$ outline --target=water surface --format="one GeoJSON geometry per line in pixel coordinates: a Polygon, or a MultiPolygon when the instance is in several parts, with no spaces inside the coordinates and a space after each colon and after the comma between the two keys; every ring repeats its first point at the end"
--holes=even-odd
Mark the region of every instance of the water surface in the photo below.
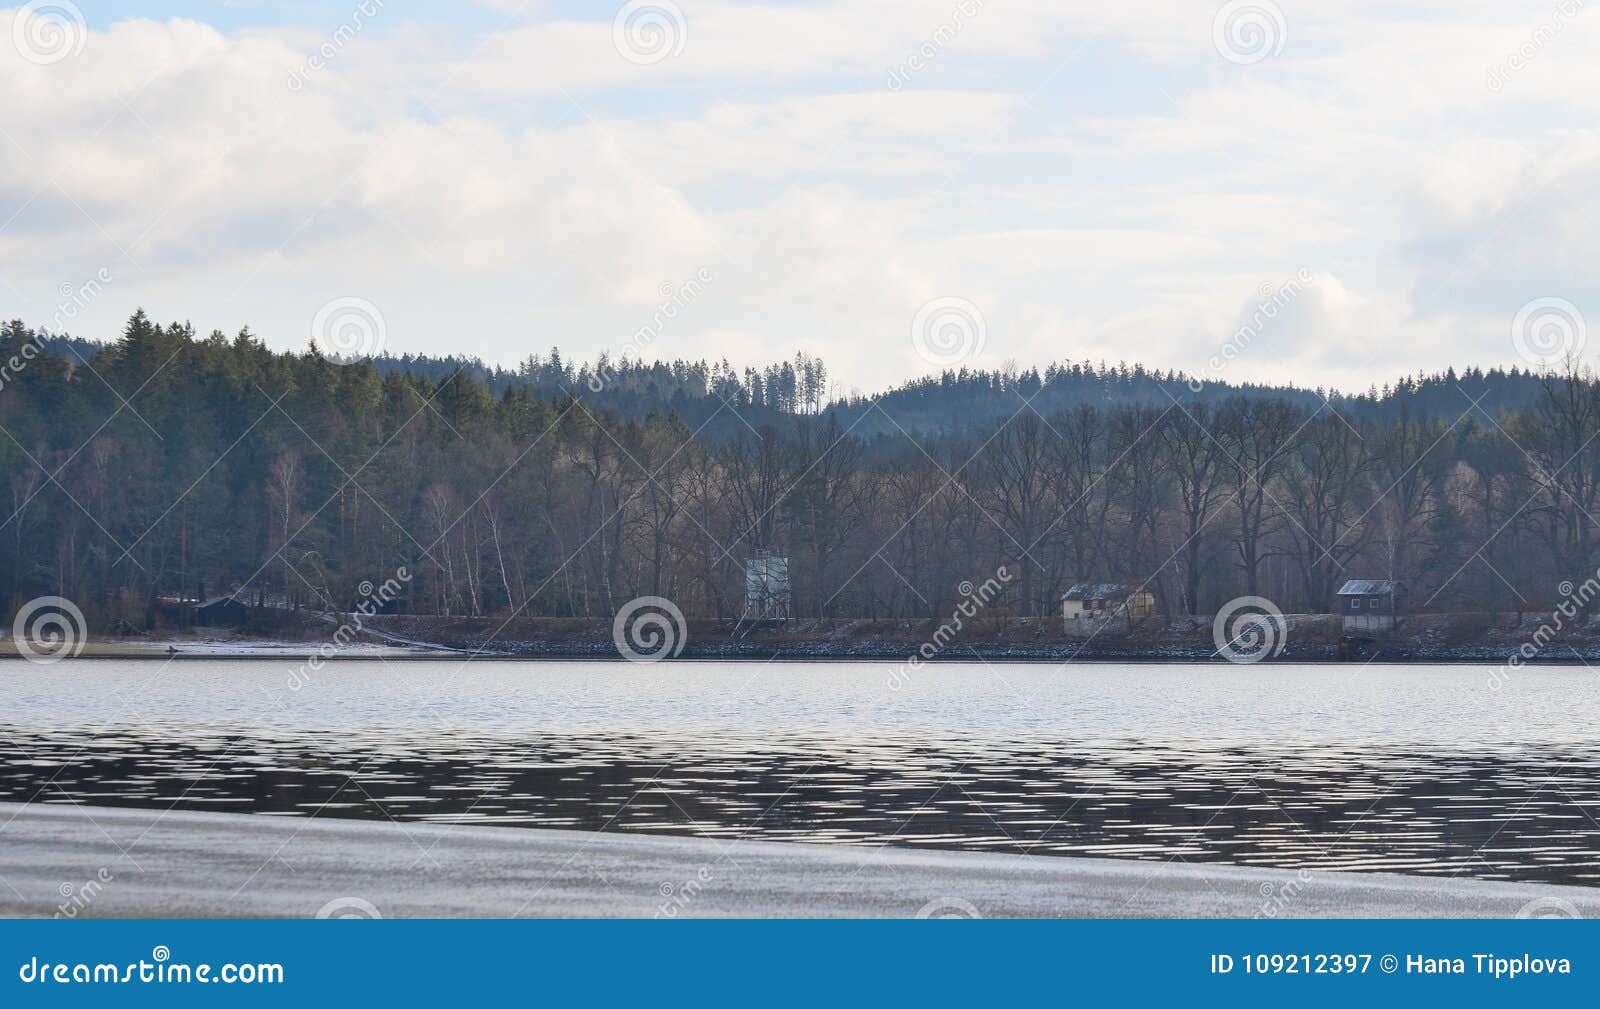
{"type": "Polygon", "coordinates": [[[900,680],[894,665],[875,663],[562,663],[345,661],[312,672],[283,660],[71,661],[49,666],[0,663],[0,800],[694,834],[698,835],[1418,873],[1600,884],[1600,679],[1582,666],[1525,670],[1500,683],[1488,666],[938,665],[900,680]]]}

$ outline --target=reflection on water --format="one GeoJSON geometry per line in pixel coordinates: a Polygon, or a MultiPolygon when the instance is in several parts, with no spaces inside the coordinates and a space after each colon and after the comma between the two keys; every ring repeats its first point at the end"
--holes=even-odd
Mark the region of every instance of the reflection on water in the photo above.
{"type": "Polygon", "coordinates": [[[1594,690],[1580,673],[1542,672],[1509,691],[1487,692],[1479,669],[1382,671],[1385,678],[1360,683],[1339,669],[1298,670],[1298,682],[1254,671],[1200,686],[1183,669],[1092,667],[1086,672],[1006,667],[1004,686],[979,667],[941,668],[908,697],[884,690],[881,667],[781,667],[781,684],[732,697],[752,667],[696,665],[620,671],[612,667],[495,665],[344,669],[315,689],[282,696],[281,661],[226,665],[74,663],[52,681],[0,668],[0,732],[10,756],[0,768],[0,800],[636,831],[1319,868],[1372,870],[1600,884],[1600,747],[1585,744],[1594,690]],[[1232,701],[1207,713],[1199,698],[1216,692],[1232,701]]]}

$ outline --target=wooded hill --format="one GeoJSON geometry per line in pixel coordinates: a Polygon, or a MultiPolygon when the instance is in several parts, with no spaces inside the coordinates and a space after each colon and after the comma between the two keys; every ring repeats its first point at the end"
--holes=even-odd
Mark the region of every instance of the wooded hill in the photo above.
{"type": "Polygon", "coordinates": [[[1401,577],[1414,604],[1440,609],[1501,610],[1549,606],[1560,582],[1593,575],[1596,496],[1600,494],[1600,388],[1588,372],[1559,376],[1478,370],[1412,379],[1359,396],[1205,383],[1131,366],[1070,365],[1017,373],[959,372],[909,383],[878,396],[833,398],[827,368],[813,358],[742,371],[726,363],[571,365],[553,351],[508,370],[447,358],[385,358],[341,366],[317,352],[275,353],[247,332],[200,337],[187,325],[156,326],[141,312],[107,345],[37,335],[17,321],[0,333],[0,361],[9,361],[0,393],[0,470],[5,478],[0,580],[12,607],[47,592],[76,600],[100,626],[150,623],[161,603],[233,590],[316,607],[350,607],[364,582],[381,583],[403,565],[413,574],[400,605],[414,612],[608,617],[638,594],[667,595],[693,617],[738,615],[744,559],[759,547],[790,556],[797,612],[808,617],[948,617],[961,582],[982,581],[1004,564],[1014,575],[997,606],[1020,615],[1050,615],[1070,581],[1102,578],[1150,585],[1165,612],[1207,612],[1242,592],[1271,596],[1286,610],[1323,611],[1344,577],[1401,577]]]}

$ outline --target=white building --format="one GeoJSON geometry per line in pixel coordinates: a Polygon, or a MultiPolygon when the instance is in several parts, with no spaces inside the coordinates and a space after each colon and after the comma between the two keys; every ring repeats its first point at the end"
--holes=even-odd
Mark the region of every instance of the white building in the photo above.
{"type": "Polygon", "coordinates": [[[1104,583],[1082,582],[1071,586],[1061,598],[1063,619],[1069,621],[1096,619],[1109,614],[1125,616],[1132,619],[1142,619],[1151,615],[1154,607],[1154,595],[1140,588],[1120,583],[1104,583]]]}

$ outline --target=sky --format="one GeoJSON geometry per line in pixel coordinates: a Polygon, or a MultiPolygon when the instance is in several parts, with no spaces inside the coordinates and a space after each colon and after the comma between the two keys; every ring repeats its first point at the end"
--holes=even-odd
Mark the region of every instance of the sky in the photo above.
{"type": "Polygon", "coordinates": [[[82,337],[113,339],[132,310],[231,334],[246,326],[273,347],[471,355],[510,366],[534,352],[768,363],[803,351],[824,358],[840,390],[875,390],[951,366],[1042,366],[1052,361],[1136,362],[1234,381],[1267,381],[1359,391],[1421,369],[1543,363],[1568,350],[1594,356],[1584,314],[1599,320],[1600,4],[1471,0],[1429,2],[941,0],[530,2],[152,2],[134,5],[38,1],[0,14],[0,315],[82,337]]]}

